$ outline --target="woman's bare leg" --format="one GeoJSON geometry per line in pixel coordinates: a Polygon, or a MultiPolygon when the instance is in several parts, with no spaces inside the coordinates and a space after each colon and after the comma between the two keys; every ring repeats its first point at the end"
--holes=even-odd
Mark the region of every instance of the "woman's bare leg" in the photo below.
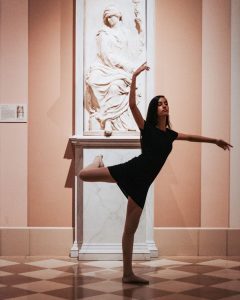
{"type": "Polygon", "coordinates": [[[109,168],[104,167],[103,161],[101,156],[96,156],[91,164],[84,168],[79,172],[79,176],[81,180],[89,182],[104,182],[115,183],[115,181],[112,177],[108,169],[109,168]]]}
{"type": "Polygon", "coordinates": [[[123,236],[122,239],[123,261],[123,276],[122,281],[125,283],[131,283],[135,284],[136,283],[147,284],[150,282],[138,276],[137,276],[133,273],[132,266],[132,256],[134,239],[134,235],[137,229],[142,211],[142,210],[129,196],[128,201],[128,202],[126,218],[123,236]]]}
{"type": "MultiPolygon", "coordinates": [[[[133,273],[132,266],[132,255],[133,249],[134,235],[137,229],[142,211],[142,209],[129,197],[125,224],[124,231],[122,239],[123,259],[123,276],[122,281],[125,283],[135,283],[147,284],[150,283],[146,280],[137,276],[133,273]]],[[[85,168],[81,170],[79,174],[80,178],[84,181],[93,182],[106,182],[115,183],[115,181],[112,177],[108,169],[108,168],[102,166],[104,165],[102,161],[99,157],[96,157],[92,163],[85,168]]]]}

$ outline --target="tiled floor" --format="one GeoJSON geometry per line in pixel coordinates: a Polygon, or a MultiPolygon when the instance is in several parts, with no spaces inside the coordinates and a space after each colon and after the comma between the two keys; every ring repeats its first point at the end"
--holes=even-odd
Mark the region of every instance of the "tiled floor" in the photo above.
{"type": "Polygon", "coordinates": [[[126,284],[121,283],[122,269],[122,261],[79,261],[65,257],[0,257],[0,299],[14,299],[23,300],[27,299],[40,300],[74,299],[97,300],[143,299],[160,300],[203,300],[207,299],[236,300],[240,300],[240,257],[162,257],[151,261],[139,262],[134,262],[134,268],[136,273],[151,281],[149,285],[145,286],[126,284]]]}

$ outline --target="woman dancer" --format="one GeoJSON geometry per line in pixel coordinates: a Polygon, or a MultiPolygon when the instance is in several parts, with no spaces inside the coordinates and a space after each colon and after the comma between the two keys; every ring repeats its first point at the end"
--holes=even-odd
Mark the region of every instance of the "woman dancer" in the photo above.
{"type": "Polygon", "coordinates": [[[132,268],[132,255],[134,236],[138,225],[149,187],[161,169],[172,149],[172,144],[174,140],[182,140],[196,142],[212,143],[224,149],[230,150],[231,145],[223,140],[200,136],[180,133],[171,130],[169,119],[169,108],[167,99],[163,96],[157,96],[152,99],[149,105],[146,120],[144,120],[136,104],[135,94],[136,86],[136,79],[139,74],[145,70],[150,70],[145,62],[133,73],[129,99],[129,105],[134,118],[141,132],[141,144],[142,154],[125,163],[107,167],[104,166],[101,155],[96,157],[92,164],[81,170],[79,174],[80,178],[84,181],[94,182],[98,181],[103,182],[117,183],[122,191],[128,199],[127,211],[125,225],[122,239],[123,261],[123,276],[122,281],[125,283],[133,283],[148,284],[148,281],[135,275],[132,268]]]}

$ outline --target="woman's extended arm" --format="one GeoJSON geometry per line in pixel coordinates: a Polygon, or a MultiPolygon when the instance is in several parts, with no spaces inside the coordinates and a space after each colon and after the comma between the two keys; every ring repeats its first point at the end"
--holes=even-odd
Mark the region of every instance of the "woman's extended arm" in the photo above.
{"type": "Polygon", "coordinates": [[[211,143],[215,144],[220,147],[224,149],[225,150],[230,150],[230,147],[234,147],[233,146],[223,140],[219,139],[217,139],[201,136],[196,135],[192,135],[180,133],[178,133],[177,141],[178,140],[184,140],[192,142],[196,142],[211,143]]]}
{"type": "Polygon", "coordinates": [[[136,88],[136,79],[139,74],[145,70],[149,70],[150,68],[144,63],[133,73],[131,85],[130,89],[129,100],[129,106],[133,115],[134,118],[137,124],[140,129],[143,129],[144,125],[144,120],[136,104],[136,92],[135,94],[136,88]]]}

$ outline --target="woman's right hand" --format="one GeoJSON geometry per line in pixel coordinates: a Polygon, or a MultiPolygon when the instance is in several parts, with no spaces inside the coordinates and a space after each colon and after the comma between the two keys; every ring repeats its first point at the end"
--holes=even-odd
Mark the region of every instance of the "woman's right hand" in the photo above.
{"type": "Polygon", "coordinates": [[[137,76],[142,72],[145,70],[149,71],[150,67],[148,65],[147,67],[147,62],[144,63],[134,71],[133,76],[137,76]]]}
{"type": "Polygon", "coordinates": [[[228,143],[223,140],[216,140],[216,145],[220,147],[225,150],[230,150],[230,147],[234,147],[232,145],[228,143]]]}

